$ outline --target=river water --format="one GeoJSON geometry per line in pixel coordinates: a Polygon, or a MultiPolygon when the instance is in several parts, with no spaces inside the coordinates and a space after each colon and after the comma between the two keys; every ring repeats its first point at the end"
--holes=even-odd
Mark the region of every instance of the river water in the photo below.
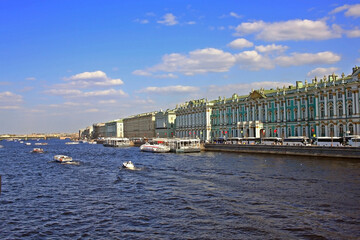
{"type": "Polygon", "coordinates": [[[140,152],[138,148],[106,148],[101,145],[80,144],[76,145],[66,145],[60,140],[49,140],[47,146],[42,146],[47,152],[43,154],[34,154],[29,152],[36,146],[28,146],[19,143],[2,141],[0,151],[0,174],[2,178],[2,191],[0,195],[0,239],[360,239],[360,161],[349,161],[341,159],[325,159],[302,157],[205,152],[192,154],[156,154],[140,152]],[[78,165],[59,164],[52,160],[57,153],[72,156],[78,165]],[[138,169],[134,170],[121,169],[122,162],[132,161],[138,169]]]}

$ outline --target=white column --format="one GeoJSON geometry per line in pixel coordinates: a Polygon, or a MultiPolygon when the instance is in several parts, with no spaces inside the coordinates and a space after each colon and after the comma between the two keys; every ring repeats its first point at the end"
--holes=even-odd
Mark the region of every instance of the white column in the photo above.
{"type": "Polygon", "coordinates": [[[266,103],[265,106],[265,117],[264,122],[267,122],[268,120],[268,115],[267,117],[268,109],[268,103],[266,103]]]}
{"type": "Polygon", "coordinates": [[[249,116],[249,106],[246,106],[247,117],[247,121],[249,121],[250,117],[249,116]]]}
{"type": "Polygon", "coordinates": [[[260,103],[258,107],[258,115],[259,121],[262,121],[262,104],[260,103]]]}
{"type": "Polygon", "coordinates": [[[315,116],[316,114],[315,119],[319,119],[319,113],[318,108],[319,110],[318,105],[319,100],[318,102],[318,96],[315,96],[315,109],[316,113],[315,116]]]}
{"type": "Polygon", "coordinates": [[[359,93],[358,89],[355,93],[355,99],[354,100],[356,104],[356,115],[359,115],[360,111],[359,104],[359,93]]]}
{"type": "Polygon", "coordinates": [[[277,104],[277,113],[278,111],[277,118],[277,122],[280,122],[280,113],[281,115],[280,108],[280,101],[278,101],[277,104]]]}
{"type": "Polygon", "coordinates": [[[354,90],[352,93],[352,97],[353,101],[352,100],[353,105],[352,103],[353,113],[354,116],[356,113],[356,107],[357,105],[355,100],[356,98],[354,90]]]}
{"type": "Polygon", "coordinates": [[[255,105],[253,105],[252,108],[252,120],[255,121],[256,120],[255,115],[255,105]]]}
{"type": "Polygon", "coordinates": [[[334,112],[334,116],[337,117],[337,112],[338,114],[337,107],[337,103],[336,96],[337,98],[336,93],[334,93],[333,96],[333,102],[334,112]]]}
{"type": "MultiPolygon", "coordinates": [[[[300,113],[301,114],[300,104],[300,100],[298,97],[297,102],[297,120],[300,121],[301,117],[300,113]]],[[[299,133],[298,131],[298,135],[301,135],[299,133]]]]}
{"type": "MultiPolygon", "coordinates": [[[[286,122],[287,120],[286,105],[286,100],[283,101],[284,105],[283,103],[284,107],[283,112],[284,110],[283,115],[283,121],[286,122]]],[[[286,130],[285,133],[286,135],[286,130]]]]}
{"type": "Polygon", "coordinates": [[[343,103],[343,116],[347,115],[346,114],[347,105],[345,101],[345,92],[346,94],[345,90],[342,95],[343,103]]]}
{"type": "Polygon", "coordinates": [[[326,118],[330,117],[328,115],[328,106],[327,95],[325,95],[324,98],[324,106],[325,114],[325,118],[326,118]]]}

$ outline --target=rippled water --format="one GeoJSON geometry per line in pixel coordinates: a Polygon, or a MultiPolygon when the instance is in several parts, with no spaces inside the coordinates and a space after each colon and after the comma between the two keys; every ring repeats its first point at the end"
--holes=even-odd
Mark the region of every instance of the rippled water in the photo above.
{"type": "Polygon", "coordinates": [[[360,239],[360,161],[347,161],[340,159],[324,159],[258,155],[232,154],[207,152],[192,154],[156,154],[140,152],[138,148],[106,148],[101,145],[66,145],[61,140],[50,140],[48,146],[42,146],[47,152],[43,154],[35,154],[29,153],[34,146],[2,141],[4,148],[0,148],[0,174],[2,178],[2,192],[0,196],[0,239],[360,239]],[[71,156],[80,165],[68,165],[55,163],[52,159],[55,154],[63,154],[71,156]],[[121,168],[122,162],[132,160],[138,169],[133,171],[121,168]]]}

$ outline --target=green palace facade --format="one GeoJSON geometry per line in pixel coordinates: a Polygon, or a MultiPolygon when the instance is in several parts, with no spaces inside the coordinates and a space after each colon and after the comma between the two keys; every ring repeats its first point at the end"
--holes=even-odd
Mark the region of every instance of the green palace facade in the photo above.
{"type": "Polygon", "coordinates": [[[337,137],[360,134],[360,112],[359,103],[360,67],[354,67],[351,74],[339,76],[333,74],[319,79],[315,78],[310,83],[297,81],[296,85],[282,88],[252,90],[248,95],[242,96],[235,94],[230,98],[220,98],[211,102],[205,99],[190,101],[176,107],[176,137],[196,137],[209,141],[214,138],[223,137],[282,137],[299,136],[316,137],[320,136],[337,137]]]}

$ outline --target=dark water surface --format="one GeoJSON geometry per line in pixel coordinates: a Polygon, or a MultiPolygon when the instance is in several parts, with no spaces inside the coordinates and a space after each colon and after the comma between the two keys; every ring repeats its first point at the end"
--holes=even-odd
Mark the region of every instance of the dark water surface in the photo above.
{"type": "Polygon", "coordinates": [[[347,161],[340,159],[324,159],[278,156],[234,154],[206,152],[193,154],[156,154],[139,152],[139,148],[106,148],[101,145],[80,144],[76,145],[66,145],[61,140],[49,140],[47,146],[40,146],[48,152],[44,154],[35,154],[29,153],[35,146],[28,146],[18,143],[1,141],[4,148],[0,148],[0,174],[2,178],[2,192],[0,196],[0,239],[360,239],[360,161],[347,161]],[[80,165],[68,165],[55,163],[52,159],[55,154],[63,154],[71,156],[80,165]],[[122,162],[132,160],[139,169],[134,171],[121,169],[122,162]]]}

